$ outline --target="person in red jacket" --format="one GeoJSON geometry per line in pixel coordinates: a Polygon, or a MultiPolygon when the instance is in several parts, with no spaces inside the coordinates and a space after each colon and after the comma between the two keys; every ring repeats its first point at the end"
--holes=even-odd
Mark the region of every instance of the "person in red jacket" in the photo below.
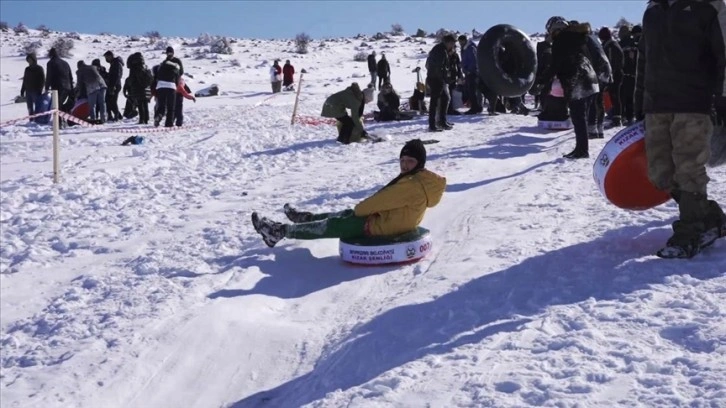
{"type": "Polygon", "coordinates": [[[288,59],[282,69],[283,77],[283,87],[287,89],[291,87],[294,81],[294,77],[295,71],[294,67],[291,65],[289,60],[288,59]]]}

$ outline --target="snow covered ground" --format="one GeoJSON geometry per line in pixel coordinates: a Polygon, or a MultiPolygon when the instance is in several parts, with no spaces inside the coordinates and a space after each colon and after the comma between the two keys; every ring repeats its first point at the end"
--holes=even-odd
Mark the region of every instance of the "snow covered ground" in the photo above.
{"type": "MultiPolygon", "coordinates": [[[[192,90],[219,83],[223,95],[185,102],[186,126],[176,132],[148,134],[142,146],[119,146],[136,120],[91,129],[75,127],[61,133],[62,182],[53,185],[50,129],[23,123],[0,128],[0,289],[1,407],[526,407],[726,407],[726,240],[689,261],[664,261],[652,255],[668,238],[676,210],[673,202],[645,212],[625,212],[605,202],[592,180],[592,163],[605,141],[591,143],[591,160],[565,161],[560,156],[574,147],[573,132],[540,132],[535,118],[511,115],[452,117],[456,130],[432,135],[425,132],[426,120],[366,125],[391,141],[375,144],[337,145],[334,126],[290,125],[294,93],[271,94],[267,75],[270,59],[290,59],[297,70],[306,68],[299,113],[317,117],[326,96],[355,82],[368,83],[367,63],[352,61],[358,50],[385,51],[392,66],[394,86],[407,98],[413,90],[415,73],[434,40],[421,44],[398,37],[392,42],[363,40],[313,41],[309,55],[297,55],[289,41],[237,40],[233,55],[196,59],[192,56],[200,47],[182,45],[183,39],[171,40],[184,62],[192,90]],[[428,146],[428,168],[447,177],[449,187],[440,205],[428,211],[423,224],[434,233],[433,255],[413,266],[364,268],[340,264],[336,240],[284,241],[273,250],[266,248],[248,220],[252,210],[283,221],[282,204],[289,202],[310,210],[342,209],[355,204],[396,175],[398,152],[406,139],[436,137],[441,143],[428,146]]],[[[18,47],[26,38],[2,34],[0,122],[25,116],[25,105],[9,103],[18,92],[25,63],[18,47]]],[[[124,37],[83,35],[69,61],[98,59],[109,48],[124,56],[141,49],[150,65],[164,58],[153,46],[124,37]]],[[[711,169],[711,195],[726,204],[726,168],[711,169]]]]}

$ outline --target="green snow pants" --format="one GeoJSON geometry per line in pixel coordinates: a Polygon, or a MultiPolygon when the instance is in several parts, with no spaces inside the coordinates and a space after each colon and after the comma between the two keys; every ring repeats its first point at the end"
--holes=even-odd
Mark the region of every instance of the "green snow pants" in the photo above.
{"type": "Polygon", "coordinates": [[[291,224],[287,225],[285,237],[304,240],[312,240],[326,238],[348,238],[361,237],[365,235],[365,226],[367,217],[361,217],[355,216],[354,211],[349,209],[340,212],[330,213],[313,214],[312,221],[308,222],[291,224]]]}

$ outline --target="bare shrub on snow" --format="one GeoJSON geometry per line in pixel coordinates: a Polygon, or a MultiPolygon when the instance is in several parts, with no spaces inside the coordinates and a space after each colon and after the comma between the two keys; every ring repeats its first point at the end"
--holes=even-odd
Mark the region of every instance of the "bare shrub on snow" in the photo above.
{"type": "Polygon", "coordinates": [[[67,58],[72,56],[70,51],[74,48],[74,43],[73,39],[69,38],[59,38],[52,44],[52,48],[55,48],[57,52],[59,57],[63,58],[67,58]]]}
{"type": "Polygon", "coordinates": [[[625,26],[632,27],[633,25],[632,23],[628,21],[625,17],[621,17],[617,22],[614,27],[619,29],[620,27],[625,26]]]}
{"type": "Polygon", "coordinates": [[[391,35],[396,36],[403,36],[404,34],[404,30],[401,24],[397,23],[391,25],[391,35]]]}
{"type": "Polygon", "coordinates": [[[38,30],[41,34],[41,36],[46,37],[48,37],[51,31],[46,25],[42,24],[35,29],[38,30]]]}
{"type": "Polygon", "coordinates": [[[154,44],[160,40],[162,39],[162,38],[161,34],[157,31],[153,30],[154,31],[149,31],[144,34],[144,37],[148,38],[150,44],[154,44]]]}
{"type": "Polygon", "coordinates": [[[215,38],[207,33],[203,33],[198,36],[195,45],[203,46],[207,46],[212,44],[214,39],[215,38]]]}
{"type": "Polygon", "coordinates": [[[222,54],[231,55],[233,52],[232,48],[228,40],[224,37],[217,37],[213,42],[210,47],[210,52],[216,54],[222,54]]]}
{"type": "Polygon", "coordinates": [[[82,39],[79,33],[75,32],[71,32],[66,34],[66,38],[76,40],[82,40],[82,39]]]}
{"type": "Polygon", "coordinates": [[[423,38],[427,36],[427,32],[419,28],[414,36],[415,37],[419,38],[423,38]]]}
{"type": "Polygon", "coordinates": [[[356,53],[354,57],[354,61],[359,62],[363,62],[367,61],[368,54],[365,52],[363,51],[359,51],[361,52],[356,53]]]}
{"type": "Polygon", "coordinates": [[[41,47],[42,49],[42,42],[40,41],[28,41],[23,44],[21,51],[23,55],[33,54],[37,54],[37,52],[41,47]]]}
{"type": "Polygon", "coordinates": [[[171,45],[168,40],[161,38],[154,40],[153,44],[154,46],[154,50],[165,50],[168,46],[172,46],[171,45]]]}
{"type": "Polygon", "coordinates": [[[19,34],[23,33],[24,34],[28,34],[29,32],[27,26],[26,26],[21,22],[19,22],[17,26],[13,28],[15,34],[19,34]]]}
{"type": "Polygon", "coordinates": [[[305,33],[299,33],[295,38],[295,44],[296,52],[300,54],[306,54],[308,51],[308,47],[311,41],[311,37],[305,33]]]}

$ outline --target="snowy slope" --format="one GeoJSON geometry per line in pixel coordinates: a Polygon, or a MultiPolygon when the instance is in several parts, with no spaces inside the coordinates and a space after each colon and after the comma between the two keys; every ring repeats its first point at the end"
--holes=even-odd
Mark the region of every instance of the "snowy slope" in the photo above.
{"type": "MultiPolygon", "coordinates": [[[[185,128],[171,133],[147,134],[142,146],[119,146],[136,120],[91,129],[74,127],[62,133],[62,183],[52,185],[50,129],[23,123],[0,128],[0,407],[501,407],[552,406],[556,407],[726,407],[726,277],[725,241],[690,261],[664,261],[652,255],[667,238],[676,212],[673,202],[645,212],[626,212],[606,203],[590,176],[593,159],[570,162],[560,157],[574,146],[573,132],[539,132],[535,118],[510,115],[451,118],[456,130],[433,135],[425,132],[425,120],[367,125],[370,131],[391,137],[387,143],[338,146],[333,126],[289,125],[295,94],[270,94],[268,67],[273,58],[290,59],[297,70],[306,69],[300,103],[300,115],[317,116],[326,96],[354,82],[367,83],[367,63],[353,61],[362,39],[314,41],[308,55],[293,54],[289,41],[237,40],[233,55],[195,59],[194,39],[171,39],[191,75],[186,82],[195,90],[217,82],[223,95],[185,103],[185,128]],[[348,208],[396,176],[398,152],[405,140],[437,138],[441,143],[428,146],[428,168],[447,177],[448,189],[440,205],[428,211],[423,224],[434,233],[435,253],[417,264],[400,267],[357,268],[340,264],[336,240],[284,241],[273,250],[266,248],[248,221],[252,210],[283,221],[282,206],[286,201],[313,211],[348,208]]],[[[0,122],[25,116],[25,105],[7,103],[18,93],[25,62],[17,48],[26,38],[2,34],[0,122]]],[[[416,77],[411,73],[432,46],[397,39],[392,42],[364,40],[378,52],[385,51],[392,66],[394,86],[408,98],[416,77]]],[[[126,37],[83,35],[71,60],[99,58],[109,47],[124,57],[140,49],[151,64],[164,57],[145,42],[128,42],[126,37]]],[[[725,168],[712,169],[711,195],[726,204],[725,168]]],[[[595,140],[589,150],[594,158],[605,141],[595,140]]]]}

